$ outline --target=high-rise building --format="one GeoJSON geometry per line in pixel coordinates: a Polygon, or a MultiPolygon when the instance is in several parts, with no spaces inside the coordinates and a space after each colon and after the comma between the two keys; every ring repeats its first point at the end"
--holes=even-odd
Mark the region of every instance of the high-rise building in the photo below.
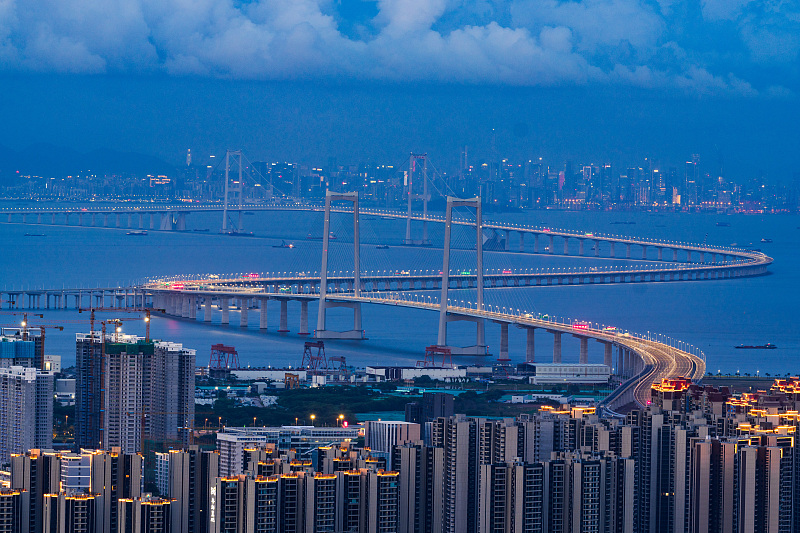
{"type": "Polygon", "coordinates": [[[97,521],[95,533],[117,533],[124,522],[120,522],[118,501],[125,499],[134,499],[141,498],[142,494],[144,464],[142,455],[136,454],[126,454],[117,448],[110,451],[104,451],[100,450],[83,453],[89,455],[91,466],[90,492],[96,494],[98,503],[96,511],[97,521]]]}
{"type": "Polygon", "coordinates": [[[42,533],[43,529],[44,499],[45,494],[54,493],[60,491],[61,476],[60,456],[57,452],[34,449],[23,455],[16,455],[11,458],[11,488],[23,492],[27,509],[23,516],[25,523],[22,530],[31,533],[42,533]]]}
{"type": "Polygon", "coordinates": [[[26,506],[27,494],[19,490],[9,489],[0,489],[0,532],[7,533],[22,533],[23,526],[27,525],[25,521],[27,517],[22,513],[27,511],[26,506]]]}
{"type": "Polygon", "coordinates": [[[190,531],[194,533],[207,533],[209,526],[209,508],[210,496],[209,492],[215,480],[219,475],[219,453],[214,451],[200,451],[197,446],[191,446],[183,450],[174,450],[169,452],[168,469],[168,493],[165,495],[173,500],[170,515],[173,532],[190,531]]]}
{"type": "MultiPolygon", "coordinates": [[[[12,454],[20,454],[34,448],[50,448],[52,444],[53,406],[54,377],[52,373],[39,371],[35,369],[18,366],[0,368],[0,463],[8,464],[12,454]]],[[[7,344],[0,342],[0,346],[7,344]]]]}
{"type": "Polygon", "coordinates": [[[170,514],[172,501],[156,498],[140,498],[119,500],[119,532],[144,533],[168,533],[172,532],[170,514]]]}
{"type": "Polygon", "coordinates": [[[180,344],[159,341],[151,342],[139,337],[127,335],[107,335],[101,344],[100,333],[78,334],[76,345],[76,443],[79,447],[96,448],[120,447],[123,453],[132,453],[140,450],[145,439],[163,442],[173,441],[183,444],[189,444],[194,414],[194,377],[195,351],[183,348],[180,344]]]}
{"type": "Polygon", "coordinates": [[[97,502],[95,496],[90,494],[78,494],[70,495],[60,491],[60,493],[45,494],[42,520],[43,526],[42,533],[95,533],[97,502]]]}

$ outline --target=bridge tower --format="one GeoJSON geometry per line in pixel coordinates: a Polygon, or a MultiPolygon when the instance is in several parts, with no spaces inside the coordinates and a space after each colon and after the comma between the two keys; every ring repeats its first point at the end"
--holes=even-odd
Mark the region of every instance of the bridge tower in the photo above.
{"type": "Polygon", "coordinates": [[[483,310],[483,239],[481,205],[480,197],[469,199],[460,199],[447,196],[444,245],[440,305],[440,313],[437,345],[441,347],[448,347],[453,355],[489,355],[485,340],[485,326],[483,318],[454,315],[448,314],[448,299],[450,263],[451,231],[452,225],[452,208],[461,206],[474,207],[476,211],[476,221],[477,237],[476,241],[477,283],[477,310],[483,310]],[[467,347],[451,347],[447,345],[447,326],[448,322],[461,320],[476,322],[476,345],[467,347]]]}
{"type": "Polygon", "coordinates": [[[223,211],[222,228],[222,233],[241,233],[243,228],[243,178],[242,174],[243,170],[242,154],[242,150],[227,150],[225,162],[225,182],[223,211]],[[229,217],[228,219],[229,203],[238,204],[238,220],[234,229],[229,230],[228,227],[229,217]],[[230,179],[231,158],[235,158],[238,162],[238,181],[236,181],[234,186],[231,186],[230,179]]]}
{"type": "Polygon", "coordinates": [[[419,154],[411,153],[409,159],[409,168],[407,181],[408,199],[405,245],[413,245],[426,246],[430,245],[430,241],[428,237],[427,214],[427,210],[429,198],[428,186],[427,153],[419,154]],[[421,199],[423,202],[423,234],[421,240],[413,240],[411,232],[412,210],[412,204],[414,199],[421,199]],[[421,170],[423,179],[423,193],[420,195],[413,192],[414,177],[417,170],[417,166],[420,161],[422,166],[421,170]]]}
{"type": "Polygon", "coordinates": [[[315,338],[320,339],[340,339],[361,340],[365,339],[362,323],[361,303],[331,300],[327,293],[328,261],[329,248],[331,205],[334,201],[353,202],[354,251],[354,274],[353,295],[359,298],[361,290],[360,263],[359,192],[338,193],[328,190],[326,195],[324,218],[322,254],[322,264],[320,274],[320,290],[317,323],[315,338]],[[326,329],[326,310],[332,307],[343,307],[353,309],[354,315],[353,329],[349,331],[331,331],[326,329]]]}

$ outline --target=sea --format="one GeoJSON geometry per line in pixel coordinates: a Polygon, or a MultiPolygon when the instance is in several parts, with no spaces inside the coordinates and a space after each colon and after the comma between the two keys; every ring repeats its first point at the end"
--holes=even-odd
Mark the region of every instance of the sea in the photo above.
{"type": "MultiPolygon", "coordinates": [[[[800,216],[780,214],[761,215],[537,210],[520,212],[484,214],[484,219],[589,233],[623,235],[671,241],[758,248],[774,259],[767,275],[751,278],[707,281],[501,288],[486,288],[485,303],[507,311],[538,313],[599,324],[694,346],[704,354],[709,373],[765,375],[800,374],[800,274],[800,216]],[[736,345],[758,345],[774,343],[776,350],[741,350],[736,345]]],[[[22,224],[19,217],[0,223],[0,287],[7,289],[120,287],[155,278],[195,278],[208,275],[243,276],[254,273],[297,272],[317,273],[321,268],[322,213],[256,211],[230,215],[229,222],[253,235],[220,235],[222,213],[193,213],[188,215],[186,232],[149,230],[149,218],[145,217],[146,236],[128,235],[127,217],[121,216],[122,227],[22,224]]],[[[152,320],[151,336],[196,349],[198,366],[208,364],[211,345],[220,343],[237,348],[241,366],[297,367],[301,361],[306,337],[298,335],[300,304],[289,303],[289,333],[278,333],[279,303],[271,302],[268,312],[268,330],[258,330],[258,312],[250,312],[250,327],[240,328],[238,312],[232,311],[229,326],[221,325],[216,311],[209,326],[199,320],[157,317],[152,320]]],[[[413,365],[424,358],[425,347],[437,342],[438,313],[392,306],[367,305],[362,309],[366,341],[324,341],[327,356],[345,356],[348,366],[413,365]]],[[[412,238],[429,240],[428,246],[403,246],[407,222],[374,215],[360,217],[361,271],[439,271],[442,267],[443,224],[412,223],[412,238]]],[[[578,241],[571,242],[569,256],[563,256],[563,242],[556,238],[554,254],[534,253],[531,236],[520,246],[518,235],[511,234],[508,252],[485,251],[484,267],[487,271],[554,270],[658,266],[655,249],[643,261],[641,249],[632,249],[632,260],[593,256],[592,241],[586,241],[585,257],[577,257],[578,241]]],[[[45,352],[61,356],[64,368],[75,362],[75,334],[89,331],[88,314],[76,310],[32,309],[28,321],[64,327],[47,330],[45,352]]],[[[353,216],[335,213],[332,218],[329,272],[353,270],[353,216]]],[[[451,270],[475,272],[474,229],[454,228],[451,270]]],[[[500,326],[489,322],[485,325],[490,357],[457,357],[455,363],[481,364],[493,361],[499,349],[500,326]]],[[[475,344],[475,325],[468,322],[450,323],[448,344],[463,346],[475,344]]],[[[513,363],[525,360],[525,330],[510,328],[509,355],[513,363]]],[[[552,361],[552,335],[538,329],[535,335],[536,361],[552,361]]],[[[353,313],[345,309],[329,310],[328,329],[351,329],[353,313]]],[[[144,335],[144,322],[136,320],[136,314],[108,312],[102,318],[133,318],[122,323],[125,333],[144,335]]],[[[563,337],[563,361],[578,361],[579,340],[563,337]]],[[[2,302],[1,325],[16,326],[23,319],[2,302]]],[[[475,290],[451,290],[451,302],[475,302],[475,290]]],[[[405,291],[404,297],[438,300],[439,291],[405,291]]],[[[590,362],[602,362],[602,345],[590,342],[590,362]]],[[[316,304],[309,305],[309,320],[312,332],[316,323],[316,304]]],[[[31,207],[31,202],[4,202],[3,207],[31,207]]],[[[456,214],[467,219],[474,216],[464,208],[456,214]]],[[[483,237],[493,242],[502,237],[488,232],[483,237]]],[[[542,238],[539,251],[549,243],[542,238]]],[[[609,256],[602,244],[600,254],[609,256]]]]}

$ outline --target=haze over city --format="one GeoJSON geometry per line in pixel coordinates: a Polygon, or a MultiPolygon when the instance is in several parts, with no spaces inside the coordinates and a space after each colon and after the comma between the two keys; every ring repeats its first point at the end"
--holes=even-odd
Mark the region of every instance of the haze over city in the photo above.
{"type": "Polygon", "coordinates": [[[0,21],[0,68],[3,97],[0,113],[11,126],[0,133],[0,145],[18,151],[43,143],[84,153],[99,149],[142,153],[178,165],[189,147],[200,157],[240,147],[255,160],[280,160],[322,164],[333,156],[341,163],[377,162],[396,165],[411,151],[426,151],[443,167],[456,167],[462,146],[468,146],[475,162],[498,156],[520,161],[541,156],[553,165],[568,160],[621,167],[652,157],[677,167],[697,152],[731,178],[741,180],[763,175],[782,182],[791,179],[798,136],[798,14],[793,4],[713,1],[701,2],[594,0],[578,2],[497,1],[481,3],[347,0],[306,2],[263,1],[243,3],[217,1],[189,6],[174,2],[124,2],[117,4],[72,3],[69,9],[40,2],[5,3],[0,21]]]}

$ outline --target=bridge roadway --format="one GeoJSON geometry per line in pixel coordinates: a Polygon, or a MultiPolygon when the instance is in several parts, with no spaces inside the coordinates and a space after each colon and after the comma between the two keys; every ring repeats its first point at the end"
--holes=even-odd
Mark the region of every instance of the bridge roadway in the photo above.
{"type": "MultiPolygon", "coordinates": [[[[702,263],[707,253],[714,264],[718,255],[722,259],[740,260],[771,263],[771,259],[753,250],[695,243],[647,239],[526,225],[502,223],[488,221],[483,223],[483,228],[505,236],[505,250],[510,250],[510,234],[518,234],[520,252],[524,249],[525,235],[534,235],[534,252],[539,253],[539,237],[546,237],[549,242],[546,252],[555,255],[555,238],[563,239],[564,255],[569,255],[568,244],[572,238],[579,241],[579,255],[584,255],[586,241],[594,242],[594,257],[600,257],[600,243],[610,244],[610,257],[617,257],[614,245],[618,244],[626,247],[625,258],[631,258],[631,246],[641,247],[643,259],[647,259],[648,249],[652,248],[658,250],[658,259],[662,260],[664,250],[673,250],[673,261],[678,261],[678,250],[685,255],[685,262],[692,263],[692,253],[699,254],[702,263]]],[[[93,227],[98,215],[104,218],[104,227],[109,227],[109,216],[115,216],[115,227],[145,229],[144,216],[151,215],[149,229],[176,230],[185,230],[185,216],[191,213],[210,212],[223,212],[223,204],[174,204],[162,205],[150,205],[128,206],[124,205],[100,206],[0,208],[0,216],[6,215],[6,221],[11,223],[15,215],[25,224],[29,215],[36,216],[36,224],[43,224],[43,217],[50,215],[52,224],[56,224],[56,215],[64,215],[68,224],[70,215],[78,216],[79,225],[83,225],[83,216],[91,217],[93,227]],[[128,216],[126,226],[121,225],[121,216],[128,216]],[[133,223],[133,216],[138,216],[138,224],[133,223]],[[160,223],[156,225],[156,216],[161,216],[160,223]]],[[[409,220],[423,222],[444,223],[444,216],[412,214],[390,210],[360,208],[360,216],[409,220]]],[[[249,211],[289,211],[324,212],[324,206],[302,203],[286,204],[255,204],[234,208],[228,208],[228,212],[249,211]]],[[[452,224],[475,227],[475,222],[465,219],[454,219],[452,224]]],[[[337,213],[352,213],[352,208],[335,206],[330,211],[337,213]]]]}
{"type": "MultiPolygon", "coordinates": [[[[452,317],[480,319],[530,330],[539,329],[558,335],[558,360],[560,360],[560,335],[565,333],[582,339],[593,339],[607,345],[615,346],[628,357],[628,362],[618,364],[631,367],[630,377],[602,406],[611,411],[635,404],[643,406],[648,404],[650,397],[650,385],[666,377],[682,376],[695,380],[701,379],[705,374],[705,362],[700,351],[693,352],[677,348],[665,342],[660,342],[630,334],[611,333],[597,328],[576,329],[574,325],[545,320],[526,313],[514,312],[501,312],[495,306],[488,310],[452,305],[447,305],[447,314],[452,317]],[[629,353],[639,359],[631,362],[629,353]]],[[[256,297],[264,293],[253,288],[239,287],[218,288],[214,290],[185,288],[180,290],[151,286],[142,288],[154,295],[154,305],[159,306],[159,295],[173,302],[165,304],[165,314],[192,318],[196,318],[189,310],[196,309],[198,296],[207,299],[215,297],[237,299],[256,297]],[[183,301],[176,305],[175,300],[182,297],[183,301]]],[[[351,294],[328,294],[328,301],[395,306],[441,312],[439,302],[401,298],[394,294],[369,295],[355,296],[351,294]]],[[[318,294],[278,294],[271,297],[281,300],[283,304],[290,299],[299,299],[306,302],[319,298],[318,294]]],[[[285,310],[282,309],[281,328],[285,329],[285,310]]],[[[609,365],[611,350],[607,349],[605,363],[609,365]]],[[[301,323],[301,333],[308,334],[306,322],[305,329],[301,323]]],[[[533,353],[528,353],[528,360],[533,363],[533,353]]],[[[507,349],[507,328],[504,341],[507,349]]],[[[585,349],[582,342],[582,354],[585,349]]],[[[307,309],[303,314],[307,317],[307,309]]]]}

